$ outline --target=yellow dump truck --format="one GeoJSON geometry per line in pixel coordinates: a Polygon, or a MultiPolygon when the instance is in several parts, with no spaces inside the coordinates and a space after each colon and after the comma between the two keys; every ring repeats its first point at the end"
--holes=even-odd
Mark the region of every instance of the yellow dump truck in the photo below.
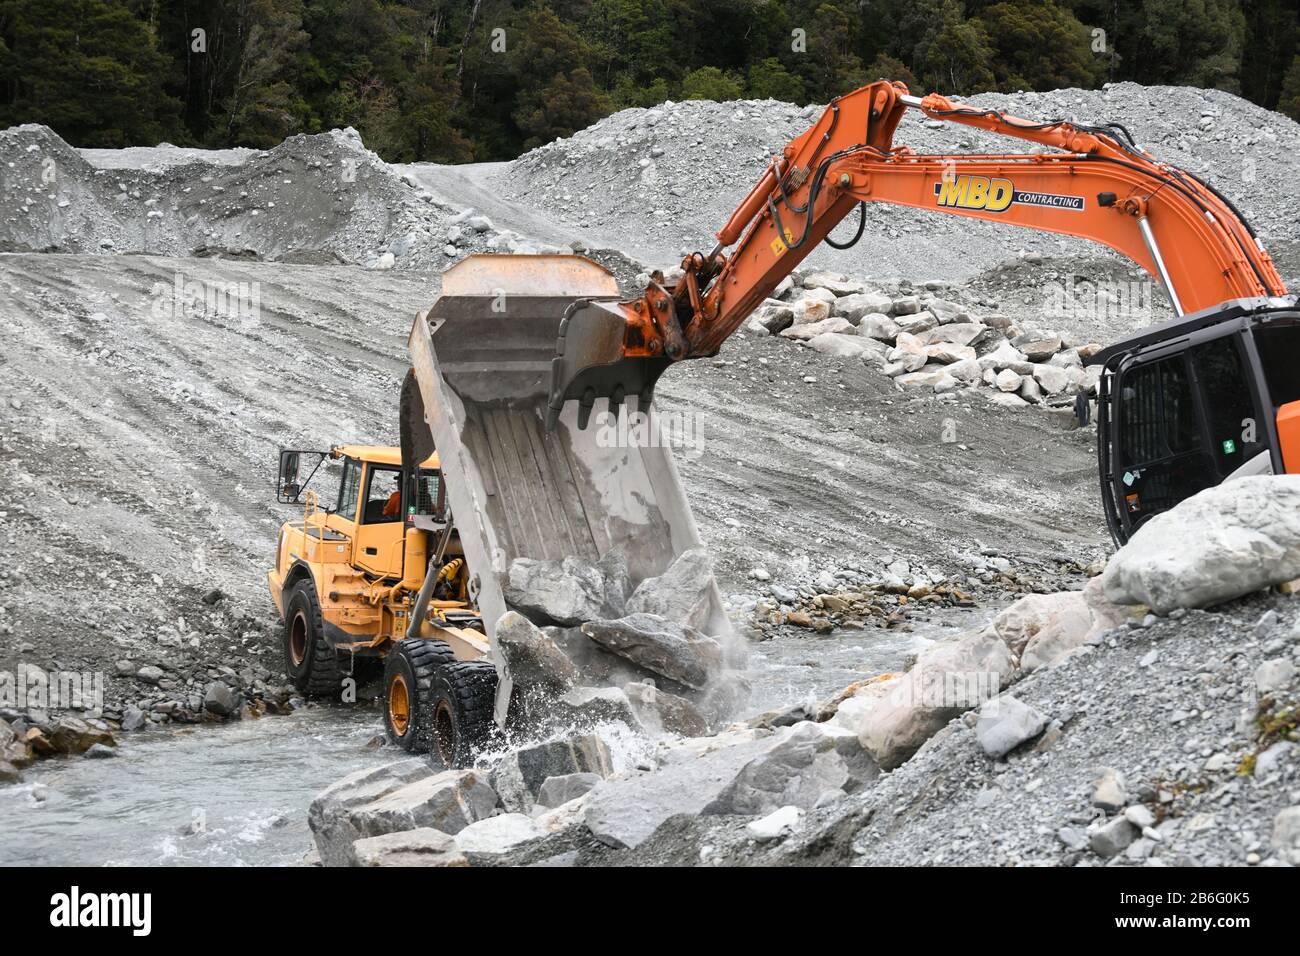
{"type": "MultiPolygon", "coordinates": [[[[400,393],[401,448],[342,446],[322,452],[281,451],[277,499],[304,507],[301,519],[284,524],[268,583],[284,623],[285,670],[303,694],[332,697],[360,659],[384,659],[385,722],[390,739],[409,751],[435,750],[448,765],[465,765],[511,714],[512,680],[493,638],[495,624],[508,609],[503,584],[515,559],[598,561],[615,550],[627,561],[631,585],[662,574],[678,555],[702,544],[667,444],[625,445],[607,424],[613,414],[656,414],[648,393],[627,395],[623,410],[607,400],[556,402],[550,392],[552,364],[565,319],[619,298],[615,278],[599,264],[578,256],[477,255],[465,259],[444,273],[442,293],[414,322],[408,342],[412,366],[400,393]],[[341,464],[337,495],[326,502],[306,488],[316,473],[313,463],[341,464]]],[[[707,633],[718,636],[730,630],[716,586],[712,585],[707,633]]]]}

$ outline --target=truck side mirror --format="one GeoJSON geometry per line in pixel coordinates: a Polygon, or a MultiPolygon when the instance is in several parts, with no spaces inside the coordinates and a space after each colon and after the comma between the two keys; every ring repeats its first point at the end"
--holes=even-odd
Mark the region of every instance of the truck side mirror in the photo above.
{"type": "Polygon", "coordinates": [[[296,503],[302,490],[298,478],[300,455],[297,451],[282,449],[280,453],[279,470],[277,484],[277,501],[281,503],[296,503]]]}

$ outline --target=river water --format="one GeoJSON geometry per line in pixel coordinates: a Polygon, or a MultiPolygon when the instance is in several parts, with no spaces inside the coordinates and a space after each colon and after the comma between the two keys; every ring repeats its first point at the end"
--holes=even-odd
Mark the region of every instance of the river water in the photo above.
{"type": "MultiPolygon", "coordinates": [[[[122,735],[117,757],[99,760],[50,759],[27,769],[20,784],[0,785],[0,865],[297,865],[313,846],[305,815],[313,796],[345,774],[395,757],[396,751],[371,745],[381,726],[377,706],[321,707],[313,705],[287,716],[175,730],[122,735]]],[[[839,631],[824,637],[796,631],[750,647],[749,671],[752,688],[750,714],[825,696],[860,678],[897,668],[905,656],[939,637],[979,623],[978,612],[951,613],[911,631],[839,631]]]]}

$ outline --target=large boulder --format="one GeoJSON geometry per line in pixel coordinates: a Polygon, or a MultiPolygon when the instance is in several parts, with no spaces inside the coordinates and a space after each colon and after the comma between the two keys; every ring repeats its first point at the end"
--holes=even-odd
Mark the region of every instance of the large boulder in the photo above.
{"type": "Polygon", "coordinates": [[[1082,593],[1077,591],[1064,591],[1052,593],[1027,595],[1001,611],[993,618],[992,628],[1014,654],[1021,656],[1030,641],[1046,628],[1053,627],[1082,635],[1088,632],[1092,623],[1091,613],[1082,593]]]}
{"type": "Polygon", "coordinates": [[[48,737],[49,742],[55,752],[63,754],[79,754],[84,753],[97,744],[113,747],[117,742],[110,731],[96,727],[77,717],[66,715],[58,719],[48,737]]]}
{"type": "Polygon", "coordinates": [[[730,785],[742,768],[770,746],[771,738],[756,731],[725,732],[715,737],[683,742],[662,755],[662,764],[653,772],[632,774],[603,781],[586,796],[582,811],[582,821],[597,840],[616,848],[636,848],[665,821],[678,814],[698,815],[730,785]]]}
{"type": "Polygon", "coordinates": [[[704,807],[703,814],[764,815],[789,804],[810,811],[823,796],[842,790],[850,779],[848,768],[836,748],[837,738],[813,722],[803,722],[782,730],[767,748],[740,768],[732,781],[704,807]]]}
{"type": "Polygon", "coordinates": [[[892,303],[890,298],[880,293],[866,292],[858,292],[839,297],[832,305],[832,314],[842,316],[857,326],[865,315],[879,315],[888,311],[892,303]]]}
{"type": "Polygon", "coordinates": [[[608,650],[584,634],[580,627],[565,628],[557,627],[546,627],[544,632],[573,664],[581,676],[581,684],[593,686],[618,686],[631,682],[655,679],[658,675],[608,650]]]}
{"type": "Polygon", "coordinates": [[[990,628],[955,640],[932,645],[919,654],[916,664],[882,696],[872,701],[862,717],[858,732],[861,744],[884,770],[892,769],[902,764],[948,721],[999,693],[1013,674],[1014,665],[1010,650],[990,628]]]}
{"type": "Polygon", "coordinates": [[[1142,604],[1163,615],[1177,608],[1207,607],[1300,577],[1300,475],[1241,477],[1204,490],[1146,522],[1111,560],[1102,576],[1105,597],[1115,604],[1142,604]]]}
{"type": "Polygon", "coordinates": [[[584,735],[570,739],[546,742],[510,752],[501,761],[495,771],[493,782],[502,804],[510,812],[525,812],[530,811],[538,799],[543,785],[549,778],[582,773],[594,773],[606,778],[613,773],[612,757],[605,743],[596,735],[584,735]]]}
{"type": "Polygon", "coordinates": [[[816,336],[808,341],[809,347],[820,353],[839,358],[857,358],[865,356],[883,355],[887,346],[871,338],[840,332],[827,332],[816,336]]]}
{"type": "MultiPolygon", "coordinates": [[[[698,628],[706,627],[710,616],[713,584],[712,559],[705,548],[691,548],[679,554],[661,575],[643,580],[632,593],[626,604],[626,614],[646,613],[660,615],[674,622],[698,628]]],[[[615,614],[607,617],[618,617],[623,615],[615,614]]]]}
{"type": "Polygon", "coordinates": [[[471,859],[478,857],[496,857],[525,845],[546,835],[546,831],[530,817],[521,813],[504,813],[475,822],[464,828],[455,836],[455,843],[459,851],[471,859]]]}
{"type": "Polygon", "coordinates": [[[675,734],[686,737],[704,736],[709,730],[708,721],[691,701],[666,691],[649,682],[642,681],[625,683],[623,690],[641,726],[652,734],[675,734]]]}
{"type": "Polygon", "coordinates": [[[617,587],[604,568],[569,555],[559,562],[518,557],[511,563],[504,580],[503,592],[507,603],[539,624],[577,625],[587,620],[621,616],[622,608],[616,600],[617,587]]]}
{"type": "Polygon", "coordinates": [[[620,619],[588,622],[582,626],[582,632],[606,648],[659,675],[691,688],[703,689],[721,668],[721,647],[717,642],[689,625],[679,624],[659,614],[649,613],[632,613],[620,619]]]}
{"type": "MultiPolygon", "coordinates": [[[[492,814],[498,802],[497,796],[489,784],[487,774],[477,770],[448,770],[409,783],[347,812],[348,825],[361,838],[428,827],[454,835],[470,824],[492,814]]],[[[321,857],[325,861],[326,855],[322,848],[321,857]]]]}
{"type": "Polygon", "coordinates": [[[435,772],[427,760],[407,758],[355,772],[332,784],[313,799],[308,809],[308,823],[323,863],[327,865],[347,865],[350,860],[350,848],[353,842],[362,836],[352,824],[349,815],[356,808],[367,804],[412,782],[433,776],[435,772]]]}
{"type": "Polygon", "coordinates": [[[565,691],[580,681],[579,668],[557,645],[551,636],[518,612],[508,611],[498,619],[495,631],[495,639],[503,659],[505,672],[515,684],[524,687],[540,686],[557,691],[565,691]]]}

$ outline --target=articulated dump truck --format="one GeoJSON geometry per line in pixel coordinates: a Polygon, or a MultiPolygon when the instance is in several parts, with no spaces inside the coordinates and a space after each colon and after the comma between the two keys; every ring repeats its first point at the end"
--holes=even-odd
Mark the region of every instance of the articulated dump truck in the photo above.
{"type": "MultiPolygon", "coordinates": [[[[571,556],[593,564],[615,551],[627,562],[630,586],[664,573],[676,558],[701,542],[669,448],[659,443],[620,448],[606,415],[656,412],[640,395],[589,402],[550,400],[552,364],[564,319],[619,298],[614,276],[595,262],[576,256],[476,255],[446,271],[441,295],[415,321],[408,341],[412,368],[401,389],[401,450],[349,445],[316,454],[344,460],[338,505],[319,509],[309,500],[302,521],[285,524],[269,586],[284,619],[286,668],[300,690],[326,698],[359,660],[384,660],[385,723],[390,740],[409,751],[435,750],[448,765],[464,765],[512,715],[513,685],[494,637],[497,623],[508,609],[503,582],[516,558],[560,561],[571,556]]],[[[298,452],[281,452],[280,501],[299,500],[298,452]]],[[[717,637],[730,631],[715,584],[709,586],[704,631],[717,637]]]]}

